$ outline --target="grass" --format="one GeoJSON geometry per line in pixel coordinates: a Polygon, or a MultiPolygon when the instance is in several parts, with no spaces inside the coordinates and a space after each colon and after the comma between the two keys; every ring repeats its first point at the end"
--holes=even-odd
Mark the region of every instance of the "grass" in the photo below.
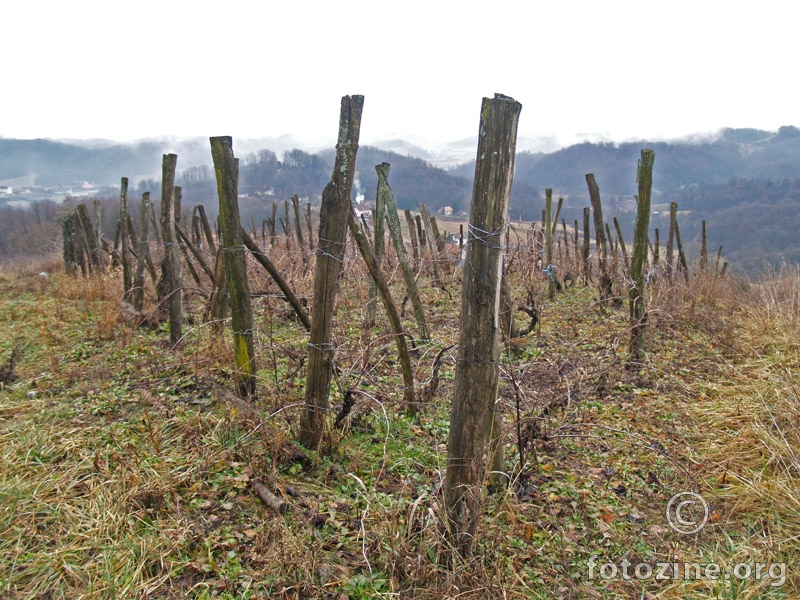
{"type": "MultiPolygon", "coordinates": [[[[592,290],[576,284],[545,303],[546,276],[519,259],[511,278],[515,303],[535,294],[541,326],[502,357],[500,388],[509,489],[487,495],[474,557],[453,562],[442,529],[442,495],[455,349],[445,350],[437,393],[415,421],[403,415],[400,372],[387,322],[363,329],[366,277],[357,260],[347,260],[339,293],[335,338],[339,370],[331,401],[335,415],[348,389],[354,394],[355,406],[339,428],[330,427],[322,454],[308,453],[294,444],[303,397],[306,335],[279,300],[266,294],[255,299],[259,399],[251,406],[232,398],[232,345],[202,324],[203,296],[188,292],[185,337],[180,347],[171,349],[165,329],[137,329],[119,318],[120,274],[72,280],[50,264],[46,278],[34,266],[0,273],[0,361],[18,344],[23,348],[15,382],[0,391],[0,597],[11,598],[781,598],[798,597],[800,580],[794,571],[800,536],[797,382],[800,281],[797,272],[780,272],[748,284],[701,274],[689,285],[658,282],[651,288],[650,347],[646,362],[639,370],[626,369],[627,308],[601,309],[592,290]],[[629,564],[774,565],[760,578],[665,580],[590,577],[590,564],[620,567],[629,564]],[[674,493],[696,490],[711,504],[709,524],[694,535],[679,535],[666,523],[665,506],[674,493]],[[284,516],[273,512],[256,497],[250,485],[256,478],[291,506],[284,516]]],[[[421,286],[434,340],[414,355],[415,378],[420,389],[428,383],[436,353],[458,341],[459,274],[456,269],[441,288],[421,286]]],[[[308,295],[312,280],[286,256],[281,267],[301,295],[308,295]]],[[[251,272],[251,290],[268,293],[272,285],[262,273],[251,272]]],[[[415,331],[410,309],[404,323],[415,331]]]]}

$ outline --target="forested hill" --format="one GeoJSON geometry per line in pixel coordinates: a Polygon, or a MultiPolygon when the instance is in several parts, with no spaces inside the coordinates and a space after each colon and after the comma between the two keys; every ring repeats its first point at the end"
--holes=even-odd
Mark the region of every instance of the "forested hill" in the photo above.
{"type": "MultiPolygon", "coordinates": [[[[585,173],[595,173],[602,192],[617,196],[631,195],[636,192],[635,175],[640,150],[646,147],[654,149],[656,154],[656,167],[654,173],[654,188],[664,193],[686,185],[724,183],[734,177],[778,181],[800,177],[800,129],[787,125],[776,132],[748,129],[725,129],[716,138],[666,142],[639,141],[619,144],[609,143],[581,143],[550,153],[534,153],[522,152],[517,154],[515,182],[524,181],[541,188],[553,188],[557,194],[569,195],[586,193],[585,173]]],[[[452,173],[471,178],[474,162],[457,167],[452,173]]]]}
{"type": "MultiPolygon", "coordinates": [[[[751,129],[725,129],[716,136],[673,142],[581,143],[550,153],[518,152],[511,206],[511,218],[540,219],[544,188],[553,188],[555,196],[565,198],[562,216],[569,223],[582,218],[583,207],[589,205],[584,174],[595,173],[609,220],[616,215],[625,232],[632,228],[637,161],[642,147],[654,148],[656,155],[653,196],[654,210],[651,226],[667,230],[663,212],[672,200],[679,202],[682,234],[689,249],[697,246],[701,220],[707,220],[711,245],[724,245],[724,257],[739,267],[748,269],[763,262],[800,261],[800,243],[795,239],[800,224],[800,129],[788,125],[774,132],[751,129]]],[[[190,203],[204,203],[214,213],[216,190],[206,138],[183,139],[177,147],[173,141],[146,141],[135,144],[91,143],[70,144],[45,140],[14,140],[0,138],[0,202],[12,199],[4,190],[29,185],[72,184],[85,181],[113,187],[106,190],[111,198],[121,176],[130,177],[133,191],[158,190],[162,153],[177,152],[179,157],[179,184],[184,186],[184,199],[190,203]]],[[[375,165],[385,161],[391,164],[390,181],[399,208],[414,208],[423,201],[433,212],[449,205],[456,212],[468,210],[475,161],[450,170],[439,169],[423,159],[365,145],[359,149],[357,190],[369,201],[374,200],[376,185],[375,165]]],[[[240,189],[243,216],[252,215],[257,219],[266,217],[265,203],[285,200],[295,193],[304,198],[317,199],[328,180],[333,165],[334,149],[319,152],[284,149],[280,155],[269,149],[236,153],[241,158],[240,189]]],[[[417,149],[430,159],[431,153],[417,149]]]]}

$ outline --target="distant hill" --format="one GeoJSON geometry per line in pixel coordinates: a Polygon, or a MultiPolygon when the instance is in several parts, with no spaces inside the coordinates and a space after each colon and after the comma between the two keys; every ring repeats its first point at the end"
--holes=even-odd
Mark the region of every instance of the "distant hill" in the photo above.
{"type": "Polygon", "coordinates": [[[159,146],[154,143],[119,144],[103,147],[85,147],[43,139],[21,140],[0,138],[0,185],[9,180],[25,179],[33,185],[44,186],[63,184],[72,184],[85,181],[104,184],[119,180],[123,176],[135,177],[148,176],[154,172],[154,164],[160,164],[159,146]]]}
{"type": "MultiPolygon", "coordinates": [[[[681,228],[688,248],[697,247],[701,219],[708,221],[711,244],[724,243],[724,256],[747,268],[762,259],[774,264],[783,260],[800,260],[800,242],[795,239],[800,222],[800,132],[797,127],[786,126],[772,132],[753,129],[724,129],[715,135],[667,142],[581,143],[551,152],[518,151],[511,206],[511,218],[540,219],[544,188],[565,199],[562,217],[569,223],[582,217],[583,207],[589,205],[584,174],[595,173],[608,218],[616,215],[624,229],[630,230],[634,219],[637,163],[641,148],[652,147],[656,154],[653,197],[654,211],[651,226],[666,229],[665,213],[671,201],[680,202],[681,228]]],[[[216,191],[207,138],[146,140],[132,144],[117,144],[103,139],[70,143],[48,140],[17,140],[0,138],[0,202],[9,201],[6,188],[30,185],[73,185],[81,182],[117,186],[122,175],[130,178],[136,192],[158,189],[162,154],[172,152],[179,154],[179,184],[184,186],[185,202],[206,204],[214,214],[216,191]]],[[[359,149],[357,169],[359,176],[357,191],[373,201],[377,182],[373,166],[383,161],[391,163],[390,182],[400,208],[414,208],[422,201],[433,211],[449,205],[456,212],[468,210],[475,161],[462,162],[475,152],[475,140],[461,140],[433,149],[395,138],[359,149]],[[461,163],[447,170],[433,164],[453,166],[458,158],[461,163]]],[[[289,198],[293,193],[317,201],[333,167],[334,149],[298,149],[291,137],[234,141],[234,150],[241,159],[240,193],[248,196],[241,213],[259,219],[266,216],[266,205],[289,198]]],[[[529,140],[517,147],[545,147],[554,140],[529,140]]]]}

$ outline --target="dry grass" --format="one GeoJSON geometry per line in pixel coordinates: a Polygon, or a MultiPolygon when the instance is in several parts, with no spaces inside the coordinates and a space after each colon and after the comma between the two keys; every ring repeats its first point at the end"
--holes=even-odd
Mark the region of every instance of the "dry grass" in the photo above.
{"type": "MultiPolygon", "coordinates": [[[[660,279],[651,286],[651,345],[645,363],[637,370],[625,368],[628,310],[601,308],[592,289],[576,285],[545,302],[546,277],[529,257],[518,257],[510,274],[515,305],[535,296],[542,324],[503,358],[501,391],[510,488],[488,496],[475,557],[454,563],[442,530],[441,493],[455,352],[445,351],[437,394],[415,422],[402,415],[400,375],[387,322],[363,329],[367,296],[365,271],[352,251],[345,262],[335,329],[339,373],[331,399],[337,412],[348,389],[355,393],[356,405],[342,426],[328,431],[325,456],[306,452],[294,446],[303,394],[306,338],[264,273],[252,269],[260,400],[249,407],[229,395],[232,355],[227,338],[215,339],[202,319],[205,301],[199,291],[187,293],[185,338],[179,348],[169,348],[165,330],[138,330],[119,320],[120,273],[92,279],[70,279],[58,272],[46,278],[29,269],[0,274],[0,360],[17,344],[25,346],[17,383],[0,394],[0,596],[11,598],[621,598],[790,598],[800,593],[800,583],[790,568],[781,589],[759,582],[588,580],[588,562],[593,555],[601,562],[706,561],[731,566],[741,561],[794,562],[799,531],[796,363],[800,285],[797,273],[784,273],[747,286],[708,274],[670,285],[660,279]],[[674,493],[698,489],[713,504],[713,521],[697,536],[679,536],[666,525],[663,508],[674,493]],[[292,506],[283,517],[267,509],[247,487],[256,477],[292,506]],[[520,469],[518,447],[523,446],[526,460],[520,469]]],[[[429,382],[434,356],[458,340],[459,270],[450,268],[443,288],[423,284],[422,292],[434,340],[414,355],[415,377],[420,389],[429,382]]],[[[280,251],[273,257],[300,296],[310,297],[311,276],[296,253],[280,251]]],[[[415,329],[410,308],[404,317],[408,329],[415,329]]],[[[396,300],[403,298],[395,275],[396,300]]]]}

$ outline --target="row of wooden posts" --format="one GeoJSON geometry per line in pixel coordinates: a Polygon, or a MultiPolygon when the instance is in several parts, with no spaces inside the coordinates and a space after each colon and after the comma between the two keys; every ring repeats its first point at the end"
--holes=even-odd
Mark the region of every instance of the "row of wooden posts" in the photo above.
{"type": "MultiPolygon", "coordinates": [[[[312,317],[265,252],[257,246],[255,222],[251,223],[252,237],[242,225],[238,205],[238,160],[234,157],[231,137],[213,137],[210,141],[219,197],[218,246],[202,205],[193,211],[190,236],[180,225],[181,189],[174,185],[177,156],[164,155],[162,169],[160,236],[148,192],[143,194],[137,239],[127,207],[127,178],[121,180],[119,233],[113,245],[102,238],[83,203],[63,220],[64,258],[69,273],[103,272],[108,254],[122,268],[125,298],[141,311],[146,273],[156,283],[159,305],[165,307],[172,344],[178,344],[182,337],[182,257],[194,280],[201,281],[190,255],[212,283],[208,313],[217,330],[230,310],[238,394],[255,399],[257,390],[254,330],[246,258],[247,251],[267,270],[309,334],[305,405],[300,421],[299,441],[308,448],[319,449],[330,409],[329,398],[335,349],[332,333],[337,285],[345,255],[348,229],[371,275],[369,319],[374,319],[378,296],[389,318],[402,370],[404,404],[412,415],[418,407],[407,340],[427,342],[431,337],[416,283],[416,269],[427,247],[434,279],[440,280],[439,261],[445,246],[434,219],[422,204],[416,220],[405,210],[415,261],[409,260],[400,225],[400,217],[389,183],[389,163],[377,164],[378,185],[372,235],[356,217],[351,201],[363,104],[363,96],[342,97],[336,157],[331,179],[323,191],[316,244],[311,226],[310,206],[306,206],[307,241],[301,224],[299,197],[292,196],[295,230],[305,270],[311,269],[311,255],[315,255],[312,317]],[[417,336],[408,336],[380,265],[384,259],[384,224],[388,225],[389,234],[414,313],[417,336]],[[158,275],[150,256],[148,221],[152,224],[164,253],[158,275]],[[209,266],[200,250],[204,243],[217,261],[209,266]]],[[[521,104],[510,98],[498,95],[483,100],[474,184],[463,266],[462,303],[445,485],[448,533],[461,553],[469,554],[481,506],[487,451],[494,469],[502,470],[501,422],[495,409],[499,378],[499,319],[504,260],[509,243],[508,205],[513,176],[517,125],[521,104]]],[[[642,359],[646,327],[645,294],[648,264],[650,203],[654,152],[643,149],[638,170],[637,214],[630,260],[616,218],[617,244],[611,243],[610,227],[603,220],[599,189],[593,175],[586,176],[594,219],[601,300],[612,301],[613,265],[622,262],[628,287],[631,329],[630,360],[633,365],[642,359]]],[[[583,242],[579,252],[578,222],[571,241],[563,219],[561,240],[555,238],[562,199],[552,215],[552,191],[547,189],[541,241],[534,230],[528,246],[539,244],[550,283],[549,293],[554,295],[559,276],[553,269],[554,262],[568,260],[572,241],[574,262],[587,284],[592,277],[589,255],[590,208],[584,209],[583,242]]],[[[673,202],[667,248],[667,268],[671,277],[673,240],[677,241],[682,272],[689,274],[677,224],[677,207],[673,202]]],[[[268,230],[272,248],[276,242],[276,220],[289,238],[289,201],[285,202],[286,220],[278,219],[275,203],[271,217],[262,222],[261,239],[265,245],[268,230]]],[[[658,263],[658,231],[656,238],[651,266],[658,263]]]]}

